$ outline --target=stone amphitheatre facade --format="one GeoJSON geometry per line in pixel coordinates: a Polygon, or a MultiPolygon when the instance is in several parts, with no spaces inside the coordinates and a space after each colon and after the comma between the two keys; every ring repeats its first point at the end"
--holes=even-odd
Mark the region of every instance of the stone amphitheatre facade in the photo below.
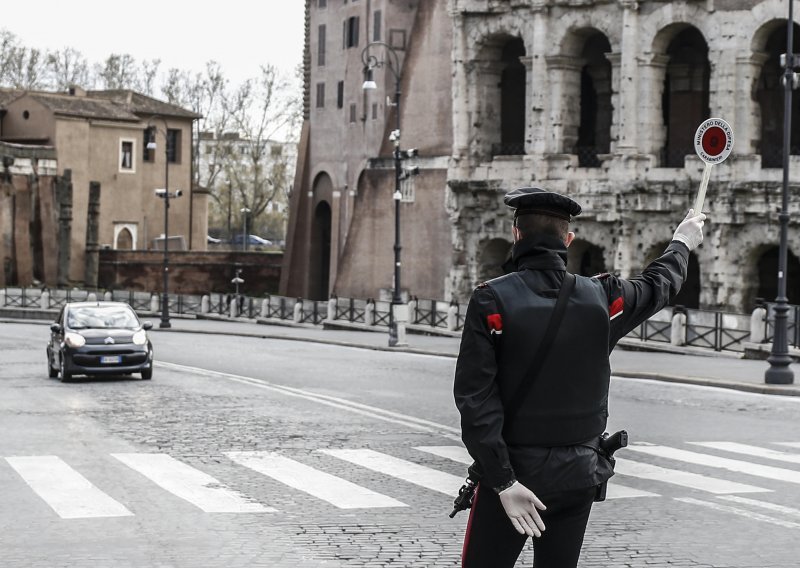
{"type": "MultiPolygon", "coordinates": [[[[692,137],[699,123],[707,117],[724,117],[735,130],[735,145],[730,159],[713,169],[704,211],[709,215],[705,242],[690,261],[691,277],[677,302],[687,306],[748,310],[758,298],[775,299],[782,171],[783,96],[779,58],[786,49],[786,2],[782,0],[687,0],[681,1],[577,0],[439,0],[434,8],[424,2],[407,2],[414,10],[430,12],[424,20],[411,18],[402,72],[404,97],[413,105],[413,91],[423,78],[448,116],[439,122],[437,143],[427,150],[421,145],[417,194],[436,196],[423,208],[404,204],[405,231],[419,231],[421,225],[438,228],[427,239],[444,252],[435,267],[425,267],[427,296],[464,301],[476,283],[497,275],[510,247],[510,215],[502,203],[503,192],[518,185],[538,185],[570,195],[584,205],[584,212],[573,225],[578,237],[570,250],[570,270],[584,274],[609,271],[631,277],[664,248],[677,224],[693,202],[704,166],[695,155],[692,137]],[[430,47],[432,37],[440,38],[435,50],[430,47]],[[448,41],[449,55],[440,44],[448,41]]],[[[340,161],[351,164],[349,177],[332,185],[351,188],[346,218],[335,220],[340,244],[330,254],[332,273],[329,290],[340,295],[372,295],[391,286],[391,218],[369,204],[369,195],[389,197],[394,178],[386,162],[387,146],[380,140],[393,119],[377,134],[365,131],[361,143],[336,147],[340,161]],[[374,258],[376,278],[370,280],[368,267],[350,260],[364,255],[363,241],[384,245],[374,258]],[[372,214],[371,226],[362,221],[372,214]]],[[[788,281],[790,302],[800,303],[800,161],[800,92],[794,103],[788,281]]],[[[314,112],[306,114],[311,151],[305,154],[307,166],[333,160],[322,148],[331,131],[314,112]]],[[[405,288],[414,294],[417,275],[411,263],[428,251],[410,235],[404,248],[405,288]]],[[[430,119],[419,107],[412,113],[407,104],[401,117],[406,148],[430,119]]],[[[294,271],[310,264],[300,244],[313,237],[295,227],[294,271]]],[[[312,203],[297,202],[295,211],[312,220],[312,203]]],[[[312,64],[307,69],[307,86],[322,75],[312,64]]],[[[314,175],[306,174],[307,197],[314,200],[314,175]]],[[[394,3],[375,0],[388,20],[394,3]]],[[[310,2],[311,29],[318,15],[315,2],[310,2]]]]}

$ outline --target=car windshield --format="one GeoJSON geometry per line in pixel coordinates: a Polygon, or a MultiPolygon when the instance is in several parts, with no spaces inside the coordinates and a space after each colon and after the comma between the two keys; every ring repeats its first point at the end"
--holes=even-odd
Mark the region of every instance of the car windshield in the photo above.
{"type": "Polygon", "coordinates": [[[74,329],[101,328],[115,328],[134,329],[139,327],[139,323],[133,311],[127,306],[86,306],[84,307],[74,307],[70,309],[67,315],[67,327],[74,329]]]}

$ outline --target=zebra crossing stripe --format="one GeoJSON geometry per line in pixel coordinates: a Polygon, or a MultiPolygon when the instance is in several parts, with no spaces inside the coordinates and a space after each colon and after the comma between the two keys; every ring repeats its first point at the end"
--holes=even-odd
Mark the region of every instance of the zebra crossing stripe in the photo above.
{"type": "MultiPolygon", "coordinates": [[[[421,451],[468,465],[473,462],[472,458],[464,447],[460,446],[420,446],[413,449],[421,451]]],[[[607,499],[615,499],[645,497],[655,497],[659,496],[658,494],[621,485],[615,482],[609,483],[607,491],[607,499]]]]}
{"type": "Polygon", "coordinates": [[[106,517],[121,517],[134,515],[127,508],[100,490],[57,456],[27,456],[5,458],[10,465],[45,503],[49,506],[63,519],[95,518],[106,517]]]}
{"type": "Polygon", "coordinates": [[[251,501],[237,492],[227,488],[213,477],[165,454],[135,453],[110,454],[132,469],[143,475],[164,489],[206,512],[213,513],[242,513],[275,512],[275,509],[251,501]]]}
{"type": "Polygon", "coordinates": [[[800,510],[793,508],[769,502],[759,501],[737,496],[729,495],[727,496],[720,496],[719,499],[722,499],[740,504],[757,507],[784,514],[800,518],[800,510]]]}
{"type": "Polygon", "coordinates": [[[800,442],[776,442],[777,445],[780,445],[788,447],[796,448],[800,448],[800,442]]]}
{"type": "Polygon", "coordinates": [[[762,458],[796,464],[800,464],[800,454],[784,452],[761,447],[733,442],[690,442],[690,444],[716,449],[733,453],[738,453],[753,457],[762,458]]]}
{"type": "Polygon", "coordinates": [[[664,458],[705,466],[723,469],[739,473],[781,481],[793,483],[800,483],[800,471],[794,471],[781,468],[725,458],[663,446],[653,445],[640,445],[629,446],[626,450],[664,458]]]}
{"type": "Polygon", "coordinates": [[[406,507],[406,504],[348,481],[272,452],[258,451],[236,451],[224,453],[233,461],[257,472],[272,478],[295,489],[302,491],[342,509],[400,507],[406,507]]]}
{"type": "Polygon", "coordinates": [[[759,513],[739,508],[712,502],[709,502],[687,497],[688,498],[675,498],[675,500],[689,504],[698,505],[718,511],[738,515],[753,520],[765,522],[787,528],[795,529],[800,528],[800,523],[793,522],[775,518],[759,513]]]}
{"type": "Polygon", "coordinates": [[[320,452],[389,476],[435,491],[449,495],[455,495],[463,482],[462,477],[443,472],[408,461],[367,449],[321,449],[320,452]]]}
{"type": "Polygon", "coordinates": [[[617,458],[615,471],[622,475],[672,484],[717,494],[744,493],[767,492],[771,490],[749,485],[678,470],[666,468],[650,464],[626,460],[617,458]]]}

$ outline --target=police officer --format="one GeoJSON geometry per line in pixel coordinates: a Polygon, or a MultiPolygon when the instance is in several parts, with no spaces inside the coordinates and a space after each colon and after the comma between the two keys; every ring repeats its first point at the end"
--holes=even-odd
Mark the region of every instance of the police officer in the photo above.
{"type": "Polygon", "coordinates": [[[454,381],[455,402],[461,415],[462,439],[482,473],[470,514],[462,554],[462,568],[513,568],[528,536],[533,538],[535,568],[569,568],[577,565],[589,514],[599,486],[614,474],[611,464],[598,453],[596,441],[606,427],[610,371],[609,354],[619,340],[663,307],[679,290],[686,276],[689,252],[701,244],[704,215],[691,212],[677,227],[670,245],[638,277],[628,280],[607,274],[576,279],[549,351],[524,399],[512,405],[511,399],[526,377],[566,274],[567,248],[576,236],[569,229],[569,220],[581,213],[581,206],[569,197],[529,186],[508,192],[503,201],[514,210],[512,262],[514,272],[478,285],[468,306],[454,381]],[[516,405],[519,410],[506,422],[504,409],[516,405]]]}

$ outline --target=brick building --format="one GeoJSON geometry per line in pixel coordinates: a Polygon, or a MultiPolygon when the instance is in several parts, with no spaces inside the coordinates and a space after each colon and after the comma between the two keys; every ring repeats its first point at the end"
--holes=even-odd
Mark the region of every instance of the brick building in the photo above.
{"type": "MultiPolygon", "coordinates": [[[[153,241],[163,235],[164,203],[154,195],[154,189],[164,187],[167,167],[169,171],[169,190],[183,190],[183,197],[170,201],[170,242],[185,243],[185,248],[205,251],[207,226],[207,194],[192,190],[192,125],[197,115],[179,107],[130,91],[84,91],[76,86],[67,93],[33,92],[5,90],[0,98],[0,140],[21,147],[43,146],[50,149],[59,176],[67,169],[72,173],[72,214],[68,281],[75,283],[84,283],[87,219],[89,204],[89,181],[99,182],[101,187],[98,223],[98,243],[102,248],[146,250],[155,246],[153,241]],[[157,149],[148,151],[147,144],[154,133],[157,149]]],[[[3,226],[0,230],[10,235],[15,228],[3,226]]]]}
{"type": "MultiPolygon", "coordinates": [[[[291,294],[373,296],[391,287],[393,227],[391,194],[394,182],[387,139],[395,119],[382,100],[393,93],[393,77],[381,69],[376,77],[383,89],[377,96],[361,94],[362,48],[378,34],[401,53],[401,127],[404,147],[419,146],[421,175],[415,178],[415,201],[402,204],[403,288],[420,297],[465,299],[476,282],[495,276],[510,247],[510,217],[502,203],[503,192],[518,185],[538,184],[575,197],[585,208],[574,226],[578,238],[570,250],[570,269],[586,275],[607,269],[630,277],[661,251],[695,196],[704,167],[693,151],[692,135],[703,118],[722,116],[734,127],[735,145],[731,159],[713,169],[705,210],[710,215],[705,244],[690,258],[690,277],[678,301],[683,305],[748,309],[757,297],[776,297],[778,222],[781,188],[782,100],[779,55],[785,51],[786,5],[779,0],[580,0],[463,0],[404,2],[358,0],[347,2],[308,1],[306,80],[307,112],[292,212],[283,289],[291,294]]],[[[796,229],[800,212],[800,97],[795,98],[793,127],[790,249],[788,281],[790,302],[800,304],[800,235],[796,229]]]]}

